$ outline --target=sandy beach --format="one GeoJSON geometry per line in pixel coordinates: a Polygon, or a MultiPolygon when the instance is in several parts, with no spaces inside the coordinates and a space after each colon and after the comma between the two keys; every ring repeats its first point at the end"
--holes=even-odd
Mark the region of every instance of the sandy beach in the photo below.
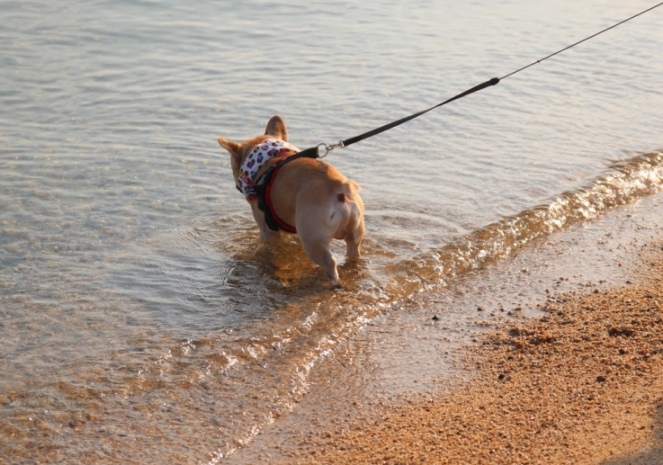
{"type": "Polygon", "coordinates": [[[462,362],[467,370],[474,372],[462,386],[447,393],[411,395],[375,410],[358,414],[350,424],[308,434],[287,453],[286,463],[353,464],[523,464],[652,465],[663,464],[663,243],[655,242],[639,247],[639,264],[624,285],[547,295],[542,317],[506,324],[488,332],[465,350],[462,362]]]}

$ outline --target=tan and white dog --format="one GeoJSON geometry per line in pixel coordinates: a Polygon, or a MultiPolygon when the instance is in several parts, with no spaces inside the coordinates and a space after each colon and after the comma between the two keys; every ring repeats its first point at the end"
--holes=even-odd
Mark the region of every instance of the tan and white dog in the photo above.
{"type": "Polygon", "coordinates": [[[273,176],[264,193],[263,206],[267,212],[260,209],[255,184],[266,171],[281,160],[297,153],[299,149],[289,144],[285,125],[280,116],[273,116],[268,122],[264,134],[238,143],[219,137],[217,142],[230,153],[232,169],[237,188],[245,195],[251,206],[254,218],[260,229],[260,239],[264,241],[276,238],[283,231],[297,234],[305,251],[312,261],[322,267],[335,285],[339,283],[336,261],[330,249],[333,239],[345,240],[347,257],[360,257],[360,248],[365,232],[363,203],[358,193],[360,188],[356,183],[348,179],[332,166],[317,159],[304,157],[294,159],[280,166],[273,176]],[[279,226],[277,231],[270,229],[275,223],[279,226]],[[270,222],[266,220],[266,213],[274,219],[270,222]]]}

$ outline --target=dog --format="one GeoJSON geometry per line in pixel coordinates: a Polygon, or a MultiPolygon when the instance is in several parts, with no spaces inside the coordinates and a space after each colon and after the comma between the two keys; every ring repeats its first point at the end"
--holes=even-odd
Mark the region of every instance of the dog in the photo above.
{"type": "Polygon", "coordinates": [[[269,241],[277,238],[283,233],[297,234],[307,255],[313,262],[322,267],[335,286],[340,284],[336,261],[330,249],[333,239],[345,240],[347,258],[360,257],[360,246],[365,234],[364,206],[359,193],[360,188],[358,184],[348,179],[332,166],[315,158],[303,157],[286,160],[300,151],[289,143],[285,124],[281,116],[275,115],[268,121],[264,134],[238,143],[218,136],[218,143],[230,153],[232,171],[237,189],[244,194],[250,205],[255,220],[259,228],[261,241],[269,241]],[[272,177],[265,186],[263,177],[272,177]]]}

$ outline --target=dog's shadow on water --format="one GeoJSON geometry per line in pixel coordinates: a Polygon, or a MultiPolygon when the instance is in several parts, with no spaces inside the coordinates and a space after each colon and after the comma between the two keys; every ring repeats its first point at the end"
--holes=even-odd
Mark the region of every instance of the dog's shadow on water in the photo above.
{"type": "Polygon", "coordinates": [[[656,417],[654,421],[654,429],[652,432],[650,442],[654,442],[656,446],[644,448],[626,456],[608,460],[602,463],[601,465],[655,465],[663,464],[663,403],[659,403],[656,407],[656,417]]]}

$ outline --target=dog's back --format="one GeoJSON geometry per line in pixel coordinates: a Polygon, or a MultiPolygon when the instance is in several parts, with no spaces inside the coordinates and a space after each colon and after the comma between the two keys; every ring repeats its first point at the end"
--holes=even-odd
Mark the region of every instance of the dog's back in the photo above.
{"type": "Polygon", "coordinates": [[[300,237],[305,230],[312,234],[345,240],[348,228],[363,226],[363,203],[359,195],[360,188],[355,182],[348,179],[332,166],[319,160],[303,158],[283,166],[271,189],[272,200],[276,213],[285,221],[295,225],[300,237]]]}

